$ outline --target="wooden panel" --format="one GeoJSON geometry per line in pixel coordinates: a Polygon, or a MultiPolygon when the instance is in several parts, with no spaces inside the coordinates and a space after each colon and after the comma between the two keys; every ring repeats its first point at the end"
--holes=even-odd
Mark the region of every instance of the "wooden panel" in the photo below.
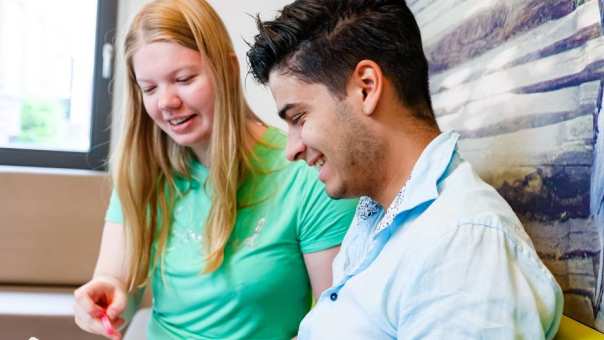
{"type": "Polygon", "coordinates": [[[0,283],[67,285],[79,285],[91,277],[100,244],[100,237],[110,190],[106,174],[81,171],[25,171],[20,168],[13,171],[0,168],[0,214],[2,218],[0,225],[0,283]]]}

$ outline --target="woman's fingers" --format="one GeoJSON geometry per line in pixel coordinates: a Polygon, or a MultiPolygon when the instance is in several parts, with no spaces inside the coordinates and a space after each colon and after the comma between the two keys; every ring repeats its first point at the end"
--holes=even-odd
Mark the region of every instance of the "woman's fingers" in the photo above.
{"type": "Polygon", "coordinates": [[[108,316],[112,321],[118,318],[127,306],[128,298],[126,292],[119,287],[115,287],[113,291],[113,295],[111,297],[110,303],[106,311],[108,316]]]}
{"type": "Polygon", "coordinates": [[[75,302],[81,309],[84,312],[94,317],[98,317],[102,315],[103,309],[93,300],[90,289],[81,289],[84,288],[89,288],[84,286],[74,292],[75,302]]]}
{"type": "Polygon", "coordinates": [[[99,319],[94,318],[90,315],[80,306],[76,304],[74,307],[75,317],[75,321],[78,326],[82,329],[88,332],[95,334],[104,335],[108,337],[103,326],[99,319]]]}
{"type": "Polygon", "coordinates": [[[118,284],[109,280],[100,279],[94,279],[76,290],[74,294],[75,301],[74,306],[74,317],[77,325],[84,330],[91,333],[102,335],[111,339],[121,339],[122,335],[118,328],[125,322],[120,316],[127,305],[127,295],[123,288],[118,284]]]}

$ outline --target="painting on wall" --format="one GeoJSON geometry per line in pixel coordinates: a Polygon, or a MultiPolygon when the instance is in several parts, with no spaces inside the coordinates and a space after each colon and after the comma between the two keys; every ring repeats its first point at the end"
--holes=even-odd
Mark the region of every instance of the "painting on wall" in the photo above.
{"type": "Polygon", "coordinates": [[[565,294],[565,314],[604,332],[604,318],[602,249],[604,177],[604,144],[598,133],[604,126],[604,117],[600,116],[604,78],[604,37],[602,33],[604,0],[407,0],[421,28],[426,54],[430,63],[430,77],[434,108],[441,130],[453,129],[461,133],[460,149],[463,157],[472,163],[476,170],[504,196],[520,217],[540,256],[559,282],[565,294]]]}

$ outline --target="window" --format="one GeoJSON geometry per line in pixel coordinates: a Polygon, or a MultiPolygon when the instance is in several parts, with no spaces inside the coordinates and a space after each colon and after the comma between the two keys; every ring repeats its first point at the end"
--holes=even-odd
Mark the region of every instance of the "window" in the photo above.
{"type": "Polygon", "coordinates": [[[116,23],[117,0],[0,0],[0,165],[13,165],[91,169],[104,169],[109,147],[109,119],[111,107],[110,89],[114,35],[116,23]]]}

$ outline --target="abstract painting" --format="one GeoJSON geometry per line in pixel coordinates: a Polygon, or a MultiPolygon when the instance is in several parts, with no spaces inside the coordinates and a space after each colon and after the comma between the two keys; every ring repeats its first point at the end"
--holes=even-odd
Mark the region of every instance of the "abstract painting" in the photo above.
{"type": "Polygon", "coordinates": [[[604,80],[604,37],[602,33],[604,0],[407,0],[416,17],[423,36],[425,51],[430,63],[430,83],[435,111],[441,130],[456,130],[461,134],[460,149],[463,157],[471,162],[480,175],[503,195],[520,217],[540,256],[561,285],[565,295],[565,314],[604,332],[603,269],[602,234],[604,226],[604,141],[599,137],[604,125],[604,116],[600,115],[604,80]]]}

